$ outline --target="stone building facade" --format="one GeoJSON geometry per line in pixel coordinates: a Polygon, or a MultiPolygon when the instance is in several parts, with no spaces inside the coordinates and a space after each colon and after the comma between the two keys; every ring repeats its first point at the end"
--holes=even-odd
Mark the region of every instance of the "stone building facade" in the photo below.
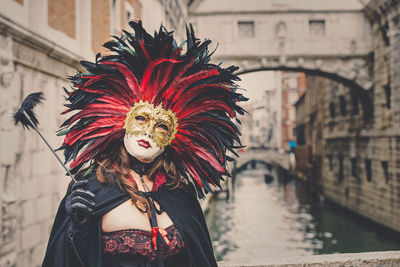
{"type": "Polygon", "coordinates": [[[384,1],[373,0],[368,2],[364,9],[365,14],[371,24],[373,34],[372,43],[372,53],[373,59],[372,70],[374,82],[374,87],[370,93],[373,103],[373,117],[365,119],[362,115],[365,111],[360,108],[360,100],[353,89],[330,81],[327,85],[325,106],[326,122],[324,134],[325,144],[324,173],[324,191],[326,196],[335,202],[372,220],[400,232],[400,149],[400,30],[400,10],[399,1],[384,0],[384,1]]]}
{"type": "Polygon", "coordinates": [[[324,141],[323,131],[325,126],[324,121],[325,114],[324,105],[326,86],[327,80],[321,77],[308,75],[307,78],[307,90],[299,99],[296,103],[296,138],[297,142],[295,151],[296,155],[296,172],[297,176],[307,181],[311,191],[317,195],[322,195],[323,179],[323,175],[324,141]]]}
{"type": "Polygon", "coordinates": [[[145,27],[151,32],[158,28],[162,22],[170,30],[175,30],[178,39],[182,39],[185,33],[184,24],[186,20],[188,1],[174,0],[163,1],[153,0],[36,0],[1,0],[0,5],[0,267],[16,266],[21,267],[40,266],[42,261],[55,213],[61,198],[65,193],[69,180],[63,169],[35,132],[23,130],[20,126],[13,126],[12,114],[27,94],[39,91],[44,93],[46,100],[35,109],[40,122],[39,129],[53,147],[59,147],[63,141],[54,134],[64,119],[59,115],[65,102],[62,87],[70,85],[66,77],[74,74],[79,66],[79,59],[93,60],[97,52],[103,52],[101,45],[122,28],[126,28],[130,19],[143,19],[145,27]]]}

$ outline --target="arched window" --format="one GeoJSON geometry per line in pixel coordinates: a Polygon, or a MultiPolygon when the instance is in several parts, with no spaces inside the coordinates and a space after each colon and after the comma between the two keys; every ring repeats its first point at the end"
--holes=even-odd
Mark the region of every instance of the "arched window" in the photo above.
{"type": "Polygon", "coordinates": [[[276,26],[276,34],[278,37],[282,37],[282,38],[286,36],[286,31],[287,27],[285,22],[280,21],[276,26]]]}

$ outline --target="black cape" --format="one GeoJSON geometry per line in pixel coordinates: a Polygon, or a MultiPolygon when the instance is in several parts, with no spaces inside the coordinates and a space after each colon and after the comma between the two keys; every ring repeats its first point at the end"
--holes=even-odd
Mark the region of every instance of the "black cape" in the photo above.
{"type": "MultiPolygon", "coordinates": [[[[70,192],[70,187],[67,191],[66,195],[61,202],[54,222],[44,260],[43,267],[77,267],[82,266],[82,261],[85,267],[98,267],[102,266],[102,259],[103,251],[101,239],[101,219],[104,214],[131,198],[128,194],[120,189],[117,185],[113,184],[102,185],[96,178],[94,173],[89,178],[89,182],[87,188],[96,194],[96,207],[90,222],[89,232],[83,235],[71,234],[70,227],[70,219],[65,210],[65,201],[70,192]]],[[[211,241],[202,210],[196,197],[193,186],[190,184],[184,188],[168,189],[164,183],[157,191],[153,192],[153,197],[167,213],[182,236],[185,246],[185,254],[186,252],[190,261],[189,266],[198,266],[204,267],[217,265],[213,252],[211,241]]]]}

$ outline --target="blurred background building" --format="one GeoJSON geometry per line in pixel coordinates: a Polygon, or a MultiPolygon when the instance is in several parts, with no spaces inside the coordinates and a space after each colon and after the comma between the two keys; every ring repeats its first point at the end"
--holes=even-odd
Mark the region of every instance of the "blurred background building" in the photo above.
{"type": "Polygon", "coordinates": [[[38,91],[44,91],[46,101],[37,110],[41,131],[55,148],[63,141],[54,134],[63,119],[60,115],[64,101],[62,86],[70,87],[67,77],[79,69],[79,60],[93,60],[98,52],[107,53],[101,45],[113,35],[119,35],[122,29],[128,29],[128,21],[141,19],[146,29],[151,33],[163,23],[180,41],[185,39],[185,24],[191,22],[201,39],[209,38],[219,46],[215,54],[215,63],[239,65],[244,86],[248,73],[274,71],[268,83],[259,83],[255,89],[256,95],[244,107],[250,114],[241,118],[242,141],[247,150],[258,148],[274,151],[278,154],[294,151],[296,155],[296,175],[307,183],[308,188],[321,199],[326,199],[400,233],[400,13],[399,0],[327,0],[323,1],[303,0],[294,1],[284,0],[37,0],[0,0],[0,266],[40,266],[55,213],[61,198],[65,193],[69,179],[50,153],[35,134],[14,126],[11,119],[13,111],[27,94],[38,91]]]}
{"type": "Polygon", "coordinates": [[[295,130],[296,126],[296,109],[295,104],[299,98],[299,97],[303,95],[306,89],[306,77],[304,73],[298,72],[282,72],[282,102],[281,106],[282,110],[282,147],[287,151],[293,150],[296,146],[296,134],[295,130]]]}

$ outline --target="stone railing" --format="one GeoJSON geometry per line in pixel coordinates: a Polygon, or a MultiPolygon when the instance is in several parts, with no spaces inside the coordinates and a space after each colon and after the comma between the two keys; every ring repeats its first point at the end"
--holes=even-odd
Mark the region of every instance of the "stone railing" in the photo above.
{"type": "Polygon", "coordinates": [[[217,266],[222,267],[297,267],[354,267],[358,266],[369,267],[395,267],[400,266],[400,251],[385,251],[383,252],[350,253],[344,254],[318,255],[288,258],[270,259],[266,259],[261,262],[226,262],[219,262],[217,266]]]}

